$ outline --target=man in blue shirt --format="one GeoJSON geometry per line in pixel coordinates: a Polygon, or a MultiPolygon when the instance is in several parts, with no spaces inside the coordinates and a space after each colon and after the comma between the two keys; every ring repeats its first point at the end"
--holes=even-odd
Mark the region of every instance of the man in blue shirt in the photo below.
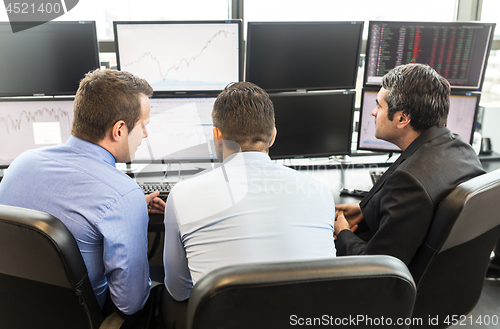
{"type": "Polygon", "coordinates": [[[32,150],[23,153],[9,166],[0,185],[0,203],[42,211],[51,214],[63,222],[74,235],[86,265],[95,295],[102,309],[107,298],[125,315],[131,315],[142,309],[149,295],[150,284],[147,254],[147,244],[148,206],[155,212],[162,212],[165,204],[158,197],[158,192],[145,196],[139,186],[130,178],[115,167],[115,162],[130,162],[143,138],[147,137],[146,125],[150,122],[150,106],[148,98],[152,95],[152,89],[146,81],[126,72],[111,70],[96,70],[87,74],[81,82],[75,98],[72,135],[65,144],[32,150]]]}

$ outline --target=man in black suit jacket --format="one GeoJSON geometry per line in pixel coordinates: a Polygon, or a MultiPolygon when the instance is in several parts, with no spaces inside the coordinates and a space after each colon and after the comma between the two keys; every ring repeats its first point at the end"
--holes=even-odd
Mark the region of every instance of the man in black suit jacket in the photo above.
{"type": "Polygon", "coordinates": [[[335,224],[337,255],[383,254],[395,256],[409,266],[419,246],[423,243],[435,211],[441,200],[459,184],[484,173],[477,156],[469,144],[456,135],[451,133],[446,126],[449,108],[450,85],[448,81],[427,65],[417,64],[410,64],[397,67],[384,76],[381,88],[377,96],[376,107],[371,114],[375,117],[376,137],[394,143],[403,151],[397,161],[391,165],[362,201],[358,204],[336,205],[337,212],[335,224]],[[368,228],[366,241],[353,233],[360,224],[368,228]]]}

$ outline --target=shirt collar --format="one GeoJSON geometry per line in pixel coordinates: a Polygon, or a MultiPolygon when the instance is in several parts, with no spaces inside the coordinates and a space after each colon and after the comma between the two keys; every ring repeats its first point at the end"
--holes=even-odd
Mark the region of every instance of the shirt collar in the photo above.
{"type": "Polygon", "coordinates": [[[236,160],[248,162],[251,161],[258,161],[271,162],[269,155],[263,152],[255,151],[248,151],[246,152],[239,152],[229,155],[223,162],[223,164],[229,164],[231,161],[236,160]]]}
{"type": "Polygon", "coordinates": [[[400,157],[402,158],[406,158],[413,154],[416,150],[429,141],[442,135],[450,133],[450,130],[446,127],[440,127],[434,126],[429,128],[420,134],[405,150],[400,157]]]}
{"type": "Polygon", "coordinates": [[[66,143],[66,145],[70,146],[79,150],[84,153],[91,154],[97,157],[103,161],[116,168],[116,161],[113,155],[108,151],[102,147],[98,145],[79,138],[74,136],[70,136],[70,137],[66,143]]]}

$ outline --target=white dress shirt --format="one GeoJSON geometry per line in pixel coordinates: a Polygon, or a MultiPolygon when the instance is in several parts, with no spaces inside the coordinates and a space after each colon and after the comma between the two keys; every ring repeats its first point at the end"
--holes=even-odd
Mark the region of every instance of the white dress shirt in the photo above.
{"type": "Polygon", "coordinates": [[[228,265],[258,262],[271,262],[318,259],[335,257],[336,253],[333,235],[333,225],[335,211],[333,197],[327,186],[299,172],[272,162],[267,154],[260,152],[244,152],[234,154],[226,158],[222,165],[214,170],[206,171],[190,179],[177,183],[168,197],[165,215],[165,241],[164,258],[166,287],[173,298],[179,301],[187,299],[193,286],[199,279],[212,270],[228,265]]]}

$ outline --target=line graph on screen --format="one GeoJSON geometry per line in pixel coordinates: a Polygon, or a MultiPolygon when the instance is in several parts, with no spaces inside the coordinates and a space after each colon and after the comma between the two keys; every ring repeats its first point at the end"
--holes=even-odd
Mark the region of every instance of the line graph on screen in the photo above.
{"type": "Polygon", "coordinates": [[[177,157],[205,159],[213,157],[208,144],[212,139],[212,127],[213,129],[211,114],[212,108],[215,98],[179,99],[157,99],[153,98],[151,101],[151,121],[148,127],[148,141],[140,145],[135,155],[135,160],[154,160],[171,159],[177,157]]]}
{"type": "Polygon", "coordinates": [[[239,80],[239,46],[237,26],[224,24],[216,25],[195,25],[145,24],[143,25],[123,25],[119,27],[118,40],[120,69],[131,72],[148,81],[156,91],[185,90],[221,90],[230,82],[239,80]]]}
{"type": "MultiPolygon", "coordinates": [[[[39,121],[46,121],[50,122],[57,121],[66,125],[70,130],[72,119],[72,114],[70,111],[64,110],[60,108],[47,108],[45,107],[34,111],[23,110],[19,113],[14,115],[8,114],[5,116],[0,116],[0,126],[4,127],[4,133],[10,134],[12,132],[17,132],[22,130],[24,124],[28,127],[28,123],[39,121]],[[49,120],[43,120],[44,118],[49,120]]],[[[31,129],[30,127],[27,129],[31,129]]]]}
{"type": "Polygon", "coordinates": [[[5,143],[0,143],[0,165],[7,165],[24,151],[44,146],[52,145],[64,142],[70,137],[73,118],[73,100],[60,100],[56,101],[18,101],[0,102],[0,141],[9,141],[5,143]]]}

